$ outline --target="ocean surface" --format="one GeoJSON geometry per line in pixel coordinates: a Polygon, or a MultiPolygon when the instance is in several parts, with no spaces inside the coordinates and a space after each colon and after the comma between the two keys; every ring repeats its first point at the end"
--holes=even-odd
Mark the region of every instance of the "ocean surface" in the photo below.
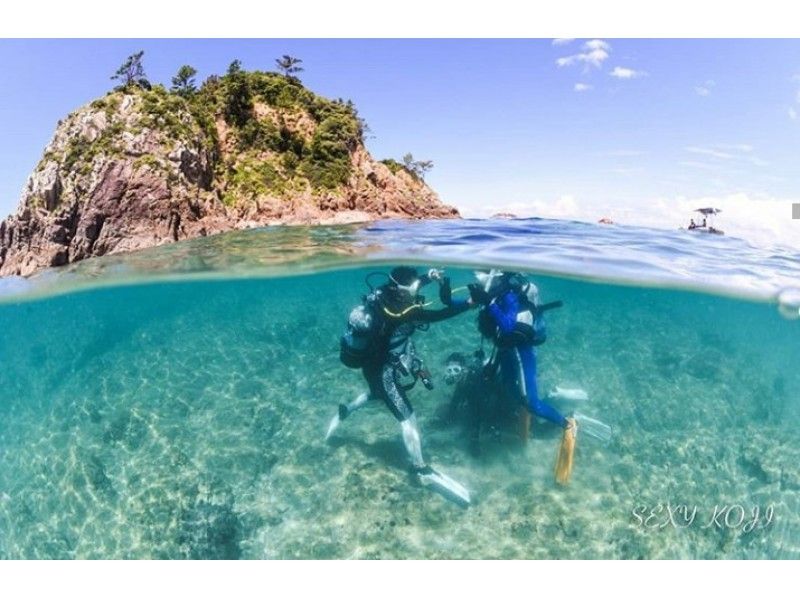
{"type": "Polygon", "coordinates": [[[95,259],[25,279],[0,279],[0,558],[314,558],[623,558],[800,558],[800,256],[787,250],[755,247],[735,238],[533,219],[511,221],[389,222],[362,226],[258,229],[194,240],[126,255],[95,259]],[[563,300],[563,308],[547,312],[548,341],[537,349],[540,395],[557,386],[585,390],[589,400],[553,400],[562,413],[577,411],[612,426],[613,438],[605,443],[579,432],[571,484],[558,486],[552,472],[561,431],[538,420],[527,443],[502,424],[482,436],[481,456],[470,455],[464,413],[446,416],[452,390],[442,382],[445,357],[453,351],[473,352],[481,345],[474,311],[415,333],[416,345],[435,378],[432,392],[419,385],[410,392],[428,461],[471,489],[474,504],[465,508],[418,484],[410,476],[398,425],[383,404],[370,405],[345,420],[329,442],[323,436],[338,406],[366,390],[360,373],[340,365],[337,345],[349,312],[366,291],[365,275],[401,264],[444,267],[457,287],[473,281],[474,266],[523,270],[538,284],[543,301],[563,300]]]}

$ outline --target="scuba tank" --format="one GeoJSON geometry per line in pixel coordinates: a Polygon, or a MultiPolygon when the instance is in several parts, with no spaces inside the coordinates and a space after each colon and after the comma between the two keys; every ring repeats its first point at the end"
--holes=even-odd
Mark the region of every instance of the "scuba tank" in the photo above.
{"type": "Polygon", "coordinates": [[[387,303],[393,305],[389,284],[391,278],[388,274],[380,272],[372,272],[366,276],[365,282],[369,289],[369,294],[362,296],[362,303],[355,306],[350,312],[345,330],[340,339],[340,361],[349,368],[358,369],[363,367],[378,355],[382,349],[381,343],[386,340],[382,338],[385,331],[384,308],[387,303]],[[373,285],[372,280],[373,276],[384,276],[388,279],[386,283],[377,287],[373,285]]]}
{"type": "Polygon", "coordinates": [[[529,344],[536,346],[543,344],[547,338],[546,327],[543,314],[546,309],[561,306],[561,302],[556,302],[545,305],[541,305],[537,286],[518,273],[512,273],[507,276],[494,299],[509,291],[516,293],[520,304],[520,308],[516,316],[516,321],[513,332],[500,334],[493,318],[486,307],[482,308],[478,315],[478,328],[483,336],[494,341],[499,347],[504,348],[522,344],[529,344]]]}
{"type": "Polygon", "coordinates": [[[530,343],[536,346],[543,344],[547,338],[546,328],[539,297],[538,287],[534,283],[526,280],[520,290],[520,295],[525,298],[523,302],[527,309],[518,313],[517,320],[518,327],[524,328],[522,333],[528,338],[530,343]]]}
{"type": "MultiPolygon", "coordinates": [[[[351,310],[345,330],[340,339],[340,360],[347,367],[357,369],[365,366],[386,350],[388,317],[399,323],[403,322],[402,318],[411,311],[425,306],[425,299],[417,292],[420,286],[429,283],[433,275],[433,270],[417,279],[416,283],[405,286],[399,284],[392,276],[399,268],[395,268],[391,275],[381,272],[372,272],[366,276],[365,281],[371,292],[362,297],[362,303],[351,310]],[[376,288],[371,281],[374,276],[385,276],[387,281],[376,288]]],[[[414,372],[414,379],[420,378],[427,387],[432,387],[426,370],[420,365],[414,372]]],[[[416,324],[416,329],[428,325],[416,324]]],[[[394,330],[399,330],[395,325],[394,330]]]]}
{"type": "Polygon", "coordinates": [[[340,338],[340,360],[347,367],[357,369],[363,367],[376,352],[382,326],[381,316],[377,307],[377,298],[375,292],[363,297],[363,302],[352,309],[349,315],[345,331],[340,338]]]}

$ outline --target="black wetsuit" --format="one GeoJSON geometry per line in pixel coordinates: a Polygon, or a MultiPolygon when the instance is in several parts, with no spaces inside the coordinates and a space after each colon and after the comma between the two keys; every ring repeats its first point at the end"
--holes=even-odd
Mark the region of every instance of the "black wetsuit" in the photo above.
{"type": "Polygon", "coordinates": [[[503,425],[514,416],[518,405],[517,399],[503,392],[496,378],[497,374],[496,369],[484,364],[484,357],[481,353],[465,357],[463,365],[464,373],[454,386],[453,393],[448,409],[449,420],[454,421],[458,418],[462,420],[467,431],[470,450],[476,455],[480,450],[478,445],[482,428],[486,427],[493,428],[503,425]]]}
{"type": "MultiPolygon", "coordinates": [[[[421,306],[415,307],[400,316],[402,308],[381,304],[382,316],[384,323],[381,346],[372,360],[361,369],[369,387],[370,399],[381,399],[399,422],[406,421],[414,412],[406,394],[407,387],[402,383],[403,376],[414,372],[405,372],[404,361],[413,367],[415,363],[421,365],[421,361],[417,357],[411,337],[419,326],[442,321],[466,311],[469,307],[465,305],[451,306],[436,310],[426,310],[421,306]]],[[[408,381],[413,381],[413,377],[406,377],[408,381]]]]}
{"type": "Polygon", "coordinates": [[[473,355],[466,360],[463,377],[456,383],[449,407],[450,418],[454,420],[462,406],[466,407],[466,423],[470,444],[478,443],[482,421],[491,420],[494,395],[492,387],[484,371],[483,359],[473,355]]]}

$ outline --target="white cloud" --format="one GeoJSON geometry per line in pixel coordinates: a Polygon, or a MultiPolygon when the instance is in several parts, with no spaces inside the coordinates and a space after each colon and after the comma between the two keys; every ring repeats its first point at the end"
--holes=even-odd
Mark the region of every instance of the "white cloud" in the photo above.
{"type": "Polygon", "coordinates": [[[609,172],[619,175],[624,176],[630,176],[643,173],[644,169],[640,167],[618,167],[616,168],[612,168],[609,172]]]}
{"type": "Polygon", "coordinates": [[[563,195],[554,202],[550,201],[534,200],[530,205],[530,209],[535,213],[545,214],[545,217],[558,218],[573,218],[578,215],[580,210],[577,202],[572,195],[563,195]]]}
{"type": "Polygon", "coordinates": [[[679,198],[661,199],[651,209],[644,211],[642,224],[661,227],[687,224],[679,218],[688,218],[694,209],[708,205],[719,208],[723,211],[715,224],[729,236],[742,238],[755,245],[766,246],[780,245],[797,249],[800,245],[800,237],[797,236],[795,222],[791,218],[791,204],[797,200],[770,198],[756,198],[743,192],[716,197],[679,198]]]}
{"type": "Polygon", "coordinates": [[[593,89],[593,86],[588,84],[582,83],[576,83],[574,86],[574,91],[577,92],[584,92],[593,89]]]}
{"type": "MultiPolygon", "coordinates": [[[[551,200],[512,201],[502,204],[483,205],[473,211],[469,216],[487,217],[500,212],[513,214],[518,217],[537,217],[559,219],[575,219],[582,211],[574,196],[570,195],[563,195],[557,199],[551,200]]],[[[464,212],[469,213],[469,209],[464,212]]]]}
{"type": "Polygon", "coordinates": [[[646,152],[639,150],[619,149],[621,150],[613,150],[605,152],[601,152],[601,155],[616,157],[632,157],[644,155],[646,152]]]}
{"type": "Polygon", "coordinates": [[[784,177],[770,174],[762,174],[761,177],[764,180],[777,183],[785,183],[788,179],[784,177]]]}
{"type": "Polygon", "coordinates": [[[711,148],[707,148],[692,146],[684,148],[686,152],[702,155],[710,156],[715,158],[728,160],[735,158],[732,154],[724,152],[711,148]]]}
{"type": "MultiPolygon", "coordinates": [[[[798,111],[792,105],[788,109],[788,115],[790,119],[794,121],[798,120],[798,111]]],[[[800,104],[800,89],[798,89],[795,95],[795,99],[796,103],[800,104]]],[[[796,82],[800,82],[800,74],[795,74],[791,79],[796,82]]]]}
{"type": "Polygon", "coordinates": [[[573,41],[574,41],[574,38],[557,38],[552,40],[552,45],[555,46],[561,46],[569,44],[573,41]]]}
{"type": "Polygon", "coordinates": [[[684,147],[685,151],[698,155],[708,156],[718,160],[734,160],[745,161],[757,166],[767,166],[768,162],[753,154],[754,148],[751,144],[716,144],[710,147],[700,147],[694,146],[684,147]]]}
{"type": "Polygon", "coordinates": [[[800,249],[800,239],[796,231],[796,220],[791,219],[791,205],[800,199],[787,199],[768,197],[758,197],[744,193],[688,197],[683,196],[625,199],[601,202],[589,200],[580,202],[573,195],[564,195],[555,200],[515,201],[470,209],[465,206],[464,213],[472,217],[487,217],[498,212],[509,212],[521,217],[535,216],[546,218],[570,219],[594,223],[601,217],[610,217],[618,224],[631,225],[673,230],[686,226],[697,208],[711,206],[719,208],[722,212],[716,221],[716,226],[724,230],[727,236],[741,238],[757,246],[800,249]]]}
{"type": "Polygon", "coordinates": [[[719,144],[715,147],[748,153],[752,152],[755,148],[751,145],[747,144],[719,144]]]}
{"type": "Polygon", "coordinates": [[[646,75],[646,72],[642,71],[638,71],[630,68],[616,66],[611,72],[610,75],[613,77],[621,79],[631,79],[641,77],[646,75]]]}
{"type": "Polygon", "coordinates": [[[695,87],[695,92],[699,95],[704,97],[710,95],[712,90],[715,85],[715,81],[711,80],[707,80],[706,82],[701,85],[695,87]]]}
{"type": "Polygon", "coordinates": [[[591,67],[600,68],[603,62],[609,58],[611,47],[608,43],[602,40],[591,40],[584,43],[582,47],[583,52],[564,57],[559,58],[555,61],[558,67],[562,67],[571,66],[577,64],[583,64],[587,69],[591,67]]]}
{"type": "Polygon", "coordinates": [[[585,48],[592,50],[596,50],[601,49],[606,51],[610,51],[611,47],[608,43],[603,40],[596,39],[588,41],[584,44],[585,48]]]}
{"type": "Polygon", "coordinates": [[[692,161],[680,161],[679,165],[708,170],[714,170],[719,167],[716,165],[710,164],[702,162],[692,161]]]}

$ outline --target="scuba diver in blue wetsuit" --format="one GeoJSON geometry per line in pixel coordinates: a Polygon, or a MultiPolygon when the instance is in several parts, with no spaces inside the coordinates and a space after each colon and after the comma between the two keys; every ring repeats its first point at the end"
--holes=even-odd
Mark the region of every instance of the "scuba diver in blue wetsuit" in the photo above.
{"type": "MultiPolygon", "coordinates": [[[[540,399],[537,387],[537,365],[534,347],[544,342],[546,338],[542,314],[545,310],[561,306],[561,301],[545,305],[540,304],[537,286],[518,273],[493,270],[476,273],[479,284],[468,285],[472,302],[483,306],[479,315],[479,327],[482,335],[495,342],[496,354],[490,365],[495,368],[499,367],[501,378],[509,392],[516,394],[524,403],[526,422],[522,424],[524,440],[529,435],[530,412],[564,429],[564,437],[562,441],[563,465],[560,472],[557,464],[556,479],[565,484],[571,471],[576,425],[574,418],[566,418],[552,406],[540,399]]],[[[562,454],[558,461],[562,464],[562,454]]]]}
{"type": "Polygon", "coordinates": [[[413,267],[399,267],[392,270],[386,283],[374,289],[367,280],[370,292],[350,314],[347,329],[340,342],[340,359],[346,366],[361,370],[368,387],[368,392],[361,394],[349,404],[341,404],[328,427],[326,438],[330,438],[343,420],[372,400],[382,401],[400,424],[403,440],[415,474],[421,483],[432,486],[450,498],[466,504],[470,502],[469,492],[462,486],[426,463],[422,455],[420,434],[414,410],[406,394],[419,379],[429,391],[433,388],[429,373],[417,353],[411,337],[417,329],[426,329],[430,323],[439,322],[464,312],[473,304],[471,300],[448,301],[445,308],[434,310],[426,309],[427,304],[419,292],[421,287],[435,280],[440,281],[440,297],[449,295],[449,281],[440,271],[433,269],[420,276],[413,267]]]}

